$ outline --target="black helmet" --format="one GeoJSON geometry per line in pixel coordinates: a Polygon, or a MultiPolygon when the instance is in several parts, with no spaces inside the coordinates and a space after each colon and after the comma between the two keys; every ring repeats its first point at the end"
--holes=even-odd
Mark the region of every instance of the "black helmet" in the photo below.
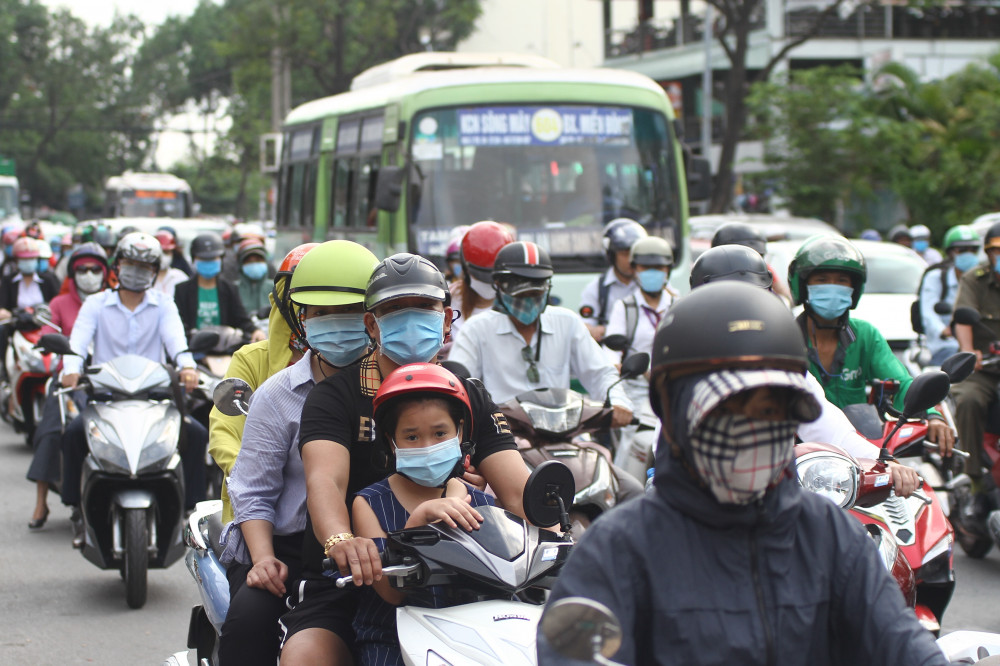
{"type": "Polygon", "coordinates": [[[377,265],[368,282],[364,298],[365,309],[371,311],[379,305],[399,298],[414,297],[426,298],[443,302],[445,306],[450,305],[450,295],[444,275],[432,262],[422,257],[407,253],[399,253],[386,258],[377,265]]]}
{"type": "Polygon", "coordinates": [[[711,244],[713,248],[720,246],[733,244],[749,247],[763,256],[766,251],[767,240],[763,233],[748,224],[740,222],[728,222],[719,227],[713,236],[711,244]]]}
{"type": "Polygon", "coordinates": [[[990,226],[983,238],[983,247],[984,251],[993,248],[1000,248],[1000,222],[997,222],[990,226]]]}
{"type": "Polygon", "coordinates": [[[770,288],[773,283],[773,277],[762,256],[754,250],[741,244],[730,244],[711,248],[699,256],[692,266],[689,283],[692,289],[710,282],[729,281],[740,281],[764,288],[770,288]]]}
{"type": "Polygon", "coordinates": [[[74,277],[76,264],[80,260],[86,258],[92,258],[99,261],[107,269],[107,255],[103,248],[96,242],[86,242],[74,249],[70,255],[67,264],[67,273],[70,278],[74,277]]]}
{"type": "Polygon", "coordinates": [[[641,238],[648,236],[646,229],[635,220],[628,218],[617,218],[607,223],[604,228],[602,242],[609,264],[614,265],[615,252],[622,250],[630,250],[633,244],[641,238]]]}
{"type": "Polygon", "coordinates": [[[205,232],[197,236],[192,240],[190,248],[190,253],[193,258],[203,260],[220,258],[224,253],[224,244],[222,238],[217,234],[213,232],[205,232]]]}
{"type": "MultiPolygon", "coordinates": [[[[746,284],[727,282],[723,284],[708,284],[694,290],[673,305],[655,333],[651,367],[653,379],[664,375],[668,382],[674,378],[694,373],[733,368],[773,368],[805,373],[808,360],[801,329],[784,303],[765,290],[746,284]]],[[[651,400],[655,407],[659,402],[653,395],[655,382],[651,386],[651,400]]]]}
{"type": "Polygon", "coordinates": [[[531,241],[518,241],[505,246],[497,253],[492,274],[494,281],[510,276],[531,280],[547,280],[551,278],[554,272],[549,253],[531,241]]]}

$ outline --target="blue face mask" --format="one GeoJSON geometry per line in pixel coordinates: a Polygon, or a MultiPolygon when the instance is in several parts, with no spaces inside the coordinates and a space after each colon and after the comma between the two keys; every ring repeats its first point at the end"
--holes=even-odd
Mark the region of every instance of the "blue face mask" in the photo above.
{"type": "Polygon", "coordinates": [[[916,252],[921,253],[925,252],[929,247],[929,240],[913,240],[913,248],[916,252]]]}
{"type": "Polygon", "coordinates": [[[998,273],[1000,273],[1000,256],[998,256],[994,261],[994,271],[998,273]]]}
{"type": "Polygon", "coordinates": [[[241,269],[244,276],[251,280],[258,281],[263,279],[267,273],[267,264],[264,262],[255,262],[244,264],[241,269]]]}
{"type": "Polygon", "coordinates": [[[396,364],[401,365],[431,361],[442,347],[444,335],[443,330],[444,312],[414,308],[408,308],[387,314],[377,319],[380,335],[380,343],[383,353],[396,364]]]}
{"type": "Polygon", "coordinates": [[[195,260],[195,269],[199,276],[208,279],[216,277],[221,271],[221,259],[214,259],[210,260],[195,260]]]}
{"type": "Polygon", "coordinates": [[[457,436],[450,439],[428,447],[416,448],[395,448],[395,455],[396,459],[395,464],[396,471],[422,486],[429,487],[438,487],[444,484],[451,475],[462,456],[459,437],[457,436]]]}
{"type": "Polygon", "coordinates": [[[18,270],[23,275],[32,275],[37,271],[38,265],[38,260],[33,258],[31,259],[22,259],[18,260],[18,270]]]}
{"type": "Polygon", "coordinates": [[[547,292],[537,296],[515,297],[499,290],[500,302],[507,313],[513,316],[524,325],[529,325],[535,322],[539,317],[544,308],[548,296],[547,292]]]}
{"type": "Polygon", "coordinates": [[[6,257],[12,257],[13,253],[13,247],[12,245],[10,246],[5,246],[4,249],[4,253],[6,257]]]}
{"type": "Polygon", "coordinates": [[[369,340],[364,323],[364,315],[360,313],[353,314],[333,314],[304,319],[304,325],[307,342],[310,348],[333,366],[338,367],[348,366],[362,356],[368,348],[369,340]]]}
{"type": "Polygon", "coordinates": [[[966,252],[957,254],[954,261],[955,267],[962,272],[967,272],[975,268],[978,263],[978,257],[976,252],[966,252]]]}
{"type": "Polygon", "coordinates": [[[641,290],[647,293],[653,294],[661,292],[666,282],[667,276],[666,272],[658,269],[647,269],[637,273],[637,279],[641,290]]]}
{"type": "Polygon", "coordinates": [[[844,285],[827,284],[808,285],[808,303],[813,312],[822,319],[829,320],[835,320],[845,313],[853,302],[853,287],[844,285]]]}
{"type": "Polygon", "coordinates": [[[37,265],[37,273],[43,273],[49,270],[49,264],[48,259],[39,259],[37,265]]]}

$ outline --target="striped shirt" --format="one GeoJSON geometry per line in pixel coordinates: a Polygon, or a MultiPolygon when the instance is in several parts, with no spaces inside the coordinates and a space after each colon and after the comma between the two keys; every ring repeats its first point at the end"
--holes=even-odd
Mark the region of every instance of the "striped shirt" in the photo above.
{"type": "Polygon", "coordinates": [[[275,535],[287,535],[303,531],[306,523],[306,486],[302,462],[298,449],[300,415],[307,395],[315,384],[311,367],[311,352],[307,352],[300,361],[270,377],[252,396],[243,434],[241,449],[227,481],[228,493],[234,510],[234,520],[225,527],[221,540],[225,546],[222,561],[227,563],[233,560],[251,564],[251,559],[240,530],[234,528],[246,520],[265,520],[273,523],[275,535]]]}
{"type": "MultiPolygon", "coordinates": [[[[396,607],[384,601],[369,585],[362,589],[354,624],[357,646],[361,656],[360,666],[404,666],[397,635],[396,618],[396,607]]],[[[399,502],[386,479],[367,487],[357,493],[369,503],[382,528],[387,534],[404,528],[410,515],[399,502]]],[[[442,607],[442,595],[437,594],[438,588],[434,587],[411,592],[407,604],[431,607],[442,607]]],[[[471,506],[476,507],[496,504],[492,497],[472,487],[467,486],[471,499],[471,506]]],[[[380,551],[384,551],[386,539],[374,539],[380,551]]]]}

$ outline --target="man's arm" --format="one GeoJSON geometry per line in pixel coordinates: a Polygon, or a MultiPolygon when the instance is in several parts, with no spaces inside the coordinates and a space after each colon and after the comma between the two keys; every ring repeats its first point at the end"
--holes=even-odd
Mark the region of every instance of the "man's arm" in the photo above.
{"type": "Polygon", "coordinates": [[[589,336],[586,328],[577,318],[570,327],[570,367],[571,375],[577,377],[592,397],[596,400],[604,400],[606,396],[610,398],[611,403],[615,410],[612,427],[623,427],[631,421],[633,407],[625,392],[623,385],[619,383],[612,388],[619,378],[619,374],[608,361],[601,348],[594,339],[589,336]]]}
{"type": "Polygon", "coordinates": [[[932,340],[939,340],[945,328],[940,316],[934,310],[934,306],[942,300],[940,272],[945,269],[941,268],[926,272],[924,275],[919,290],[920,312],[926,336],[932,340]]]}
{"type": "Polygon", "coordinates": [[[503,508],[524,518],[523,498],[524,488],[530,473],[520,453],[516,450],[508,450],[494,452],[480,462],[478,469],[492,488],[503,508]]]}
{"type": "MultiPolygon", "coordinates": [[[[302,444],[301,451],[307,486],[307,504],[315,536],[322,545],[332,536],[351,533],[352,526],[346,503],[346,498],[350,469],[350,454],[347,448],[331,440],[313,440],[302,444]]],[[[381,559],[375,543],[370,538],[356,537],[338,542],[326,555],[333,558],[341,575],[352,573],[355,585],[370,585],[381,578],[381,559]]]]}
{"type": "Polygon", "coordinates": [[[167,353],[177,367],[184,368],[195,368],[196,364],[192,355],[188,350],[188,343],[183,324],[175,303],[164,296],[160,301],[161,312],[160,317],[160,335],[167,353]]]}
{"type": "Polygon", "coordinates": [[[67,355],[63,357],[63,375],[80,374],[88,349],[93,341],[97,325],[97,318],[100,312],[100,306],[96,297],[84,303],[79,312],[70,337],[70,346],[76,355],[67,355]]]}

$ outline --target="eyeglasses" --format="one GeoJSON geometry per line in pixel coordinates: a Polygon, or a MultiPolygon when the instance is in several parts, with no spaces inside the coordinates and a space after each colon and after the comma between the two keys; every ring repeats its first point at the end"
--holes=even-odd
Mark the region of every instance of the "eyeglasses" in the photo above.
{"type": "Polygon", "coordinates": [[[528,364],[527,375],[528,380],[533,383],[537,383],[540,382],[540,375],[533,356],[533,351],[530,345],[526,345],[521,351],[522,359],[528,364]]]}
{"type": "Polygon", "coordinates": [[[103,273],[103,269],[99,266],[80,266],[75,269],[74,273],[86,273],[99,274],[103,273]]]}

